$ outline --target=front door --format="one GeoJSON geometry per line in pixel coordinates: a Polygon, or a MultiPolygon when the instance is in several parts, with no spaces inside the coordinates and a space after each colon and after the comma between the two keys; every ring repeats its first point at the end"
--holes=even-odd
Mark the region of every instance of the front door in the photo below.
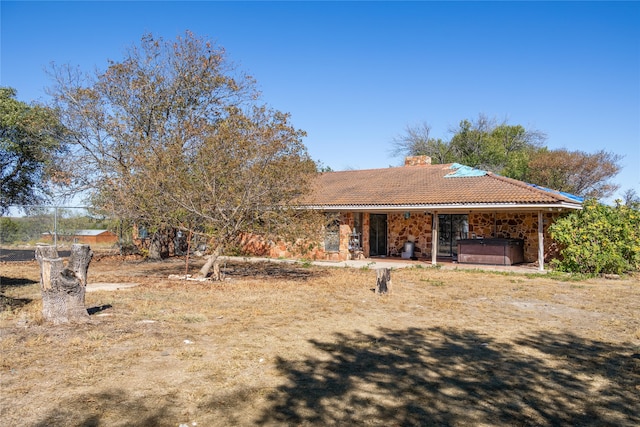
{"type": "Polygon", "coordinates": [[[439,224],[438,231],[438,256],[449,257],[457,257],[457,240],[467,238],[468,232],[468,215],[461,215],[439,214],[438,219],[439,224]]]}
{"type": "Polygon", "coordinates": [[[371,214],[370,217],[369,242],[370,246],[370,256],[385,256],[387,253],[387,214],[371,214]]]}

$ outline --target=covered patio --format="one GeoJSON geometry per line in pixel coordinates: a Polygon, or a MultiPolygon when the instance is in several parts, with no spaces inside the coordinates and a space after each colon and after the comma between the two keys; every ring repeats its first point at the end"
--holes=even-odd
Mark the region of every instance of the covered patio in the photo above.
{"type": "Polygon", "coordinates": [[[319,177],[311,194],[303,201],[306,208],[323,211],[327,217],[324,242],[314,254],[314,259],[332,261],[379,259],[426,262],[432,264],[471,265],[505,265],[520,264],[544,270],[544,263],[556,255],[557,249],[548,232],[549,226],[560,216],[582,207],[582,199],[577,197],[454,163],[433,165],[427,155],[407,158],[404,167],[322,173],[319,177]],[[503,244],[505,248],[518,246],[518,256],[497,259],[485,256],[499,244],[503,244]],[[481,250],[471,257],[460,257],[459,250],[481,250]]]}

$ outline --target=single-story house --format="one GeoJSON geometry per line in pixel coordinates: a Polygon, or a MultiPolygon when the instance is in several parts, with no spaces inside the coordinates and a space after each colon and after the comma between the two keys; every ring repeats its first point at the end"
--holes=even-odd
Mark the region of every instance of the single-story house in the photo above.
{"type": "MultiPolygon", "coordinates": [[[[110,244],[114,244],[118,242],[118,236],[110,230],[102,229],[100,230],[77,230],[67,233],[58,234],[58,240],[68,242],[86,244],[92,245],[101,244],[105,245],[110,244]]],[[[43,233],[43,239],[49,241],[53,241],[53,235],[50,233],[43,233]]]]}
{"type": "MultiPolygon", "coordinates": [[[[519,262],[536,263],[542,271],[544,262],[555,255],[557,250],[548,233],[548,227],[560,216],[570,211],[582,208],[582,198],[544,188],[459,164],[432,164],[428,156],[406,157],[405,166],[380,169],[340,171],[320,174],[311,193],[301,203],[307,208],[320,210],[328,214],[324,241],[313,257],[330,260],[394,256],[431,261],[434,265],[439,260],[449,259],[461,262],[511,265],[519,262]]],[[[270,256],[286,256],[273,247],[270,256]]]]}

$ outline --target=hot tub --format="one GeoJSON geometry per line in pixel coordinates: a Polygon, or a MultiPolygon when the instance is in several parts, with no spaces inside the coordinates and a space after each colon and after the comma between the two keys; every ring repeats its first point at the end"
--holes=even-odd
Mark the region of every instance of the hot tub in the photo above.
{"type": "Polygon", "coordinates": [[[513,239],[494,238],[490,239],[466,239],[458,240],[458,263],[498,265],[511,265],[524,262],[524,241],[521,239],[513,239]]]}

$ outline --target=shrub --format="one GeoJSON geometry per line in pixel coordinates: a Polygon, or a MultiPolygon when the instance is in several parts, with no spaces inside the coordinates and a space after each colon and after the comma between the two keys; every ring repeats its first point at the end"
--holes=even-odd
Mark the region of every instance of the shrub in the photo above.
{"type": "Polygon", "coordinates": [[[640,270],[640,210],[637,204],[624,205],[617,201],[614,207],[601,204],[594,200],[589,200],[584,203],[583,210],[574,212],[556,221],[550,228],[551,237],[559,243],[562,248],[560,252],[561,258],[551,262],[558,271],[588,274],[614,273],[619,274],[626,272],[640,270]]]}
{"type": "Polygon", "coordinates": [[[0,218],[0,243],[12,243],[16,241],[18,237],[19,227],[17,223],[6,217],[2,217],[4,218],[0,218]]]}

